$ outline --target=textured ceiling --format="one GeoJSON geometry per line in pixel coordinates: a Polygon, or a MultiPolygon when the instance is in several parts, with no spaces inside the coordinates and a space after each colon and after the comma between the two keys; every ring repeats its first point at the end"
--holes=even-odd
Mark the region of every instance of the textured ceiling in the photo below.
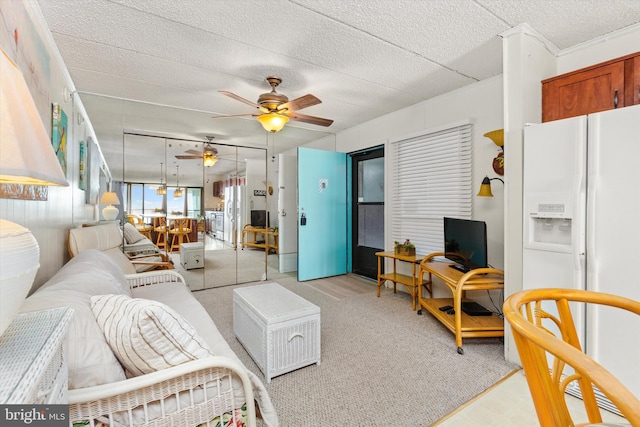
{"type": "MultiPolygon", "coordinates": [[[[498,34],[525,21],[561,50],[640,21],[640,0],[629,0],[269,0],[37,0],[88,113],[114,178],[121,177],[123,129],[202,140],[206,134],[225,144],[266,147],[267,137],[258,122],[250,117],[211,119],[216,115],[254,113],[254,108],[218,93],[225,89],[252,101],[270,89],[264,77],[275,74],[284,80],[277,91],[293,99],[311,92],[324,102],[301,112],[335,120],[329,128],[292,121],[268,143],[277,153],[502,72],[502,41],[498,34]]],[[[149,174],[159,174],[159,160],[146,158],[144,162],[132,157],[128,164],[149,164],[149,174]]],[[[174,156],[167,156],[171,167],[175,166],[174,156]]]]}

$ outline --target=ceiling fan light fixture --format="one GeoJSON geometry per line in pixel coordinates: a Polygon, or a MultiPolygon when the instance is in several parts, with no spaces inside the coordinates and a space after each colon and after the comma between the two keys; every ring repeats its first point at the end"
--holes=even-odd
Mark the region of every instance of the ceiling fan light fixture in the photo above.
{"type": "Polygon", "coordinates": [[[289,120],[290,119],[286,116],[272,112],[271,113],[263,114],[258,116],[257,119],[261,124],[266,131],[274,133],[281,131],[289,120]]]}
{"type": "Polygon", "coordinates": [[[205,167],[210,167],[214,165],[217,161],[218,160],[214,152],[210,151],[204,151],[203,156],[203,162],[205,167]]]}

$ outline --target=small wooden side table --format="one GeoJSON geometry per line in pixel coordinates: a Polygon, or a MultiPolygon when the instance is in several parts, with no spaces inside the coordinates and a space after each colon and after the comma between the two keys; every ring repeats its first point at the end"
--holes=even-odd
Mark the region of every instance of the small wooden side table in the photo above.
{"type": "Polygon", "coordinates": [[[420,286],[425,285],[429,293],[433,292],[431,291],[430,282],[423,281],[418,278],[416,266],[419,265],[423,258],[421,255],[415,255],[409,256],[396,254],[395,251],[385,251],[374,254],[378,257],[377,292],[377,296],[380,297],[380,288],[385,281],[390,281],[394,283],[394,294],[396,290],[397,283],[404,285],[412,298],[412,310],[416,310],[418,290],[420,286]],[[397,261],[406,262],[411,264],[411,275],[397,273],[397,261]],[[383,273],[382,268],[383,262],[385,258],[389,258],[393,259],[393,271],[389,273],[383,273]]]}

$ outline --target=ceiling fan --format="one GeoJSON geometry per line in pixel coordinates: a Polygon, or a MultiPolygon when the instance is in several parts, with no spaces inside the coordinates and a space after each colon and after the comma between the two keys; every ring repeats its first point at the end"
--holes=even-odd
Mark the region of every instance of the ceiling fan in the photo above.
{"type": "Polygon", "coordinates": [[[213,166],[218,160],[218,150],[211,146],[212,140],[215,138],[212,136],[206,136],[207,140],[204,147],[204,151],[200,151],[191,149],[185,151],[186,155],[176,155],[175,157],[178,159],[203,159],[204,166],[209,167],[213,166]]]}
{"type": "Polygon", "coordinates": [[[290,101],[286,95],[276,92],[276,87],[282,82],[281,78],[274,76],[268,76],[266,79],[272,88],[271,92],[264,93],[259,96],[256,103],[228,91],[220,91],[220,93],[258,109],[263,114],[245,114],[221,116],[213,116],[216,118],[246,116],[254,116],[268,132],[279,132],[289,120],[293,120],[323,126],[330,126],[334,120],[298,113],[297,111],[314,105],[320,104],[322,101],[312,94],[308,94],[290,101]]]}

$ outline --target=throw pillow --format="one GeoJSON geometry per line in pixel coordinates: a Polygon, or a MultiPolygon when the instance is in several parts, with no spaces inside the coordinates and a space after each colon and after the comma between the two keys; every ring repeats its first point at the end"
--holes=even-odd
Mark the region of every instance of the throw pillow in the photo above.
{"type": "Polygon", "coordinates": [[[91,307],[98,324],[101,328],[109,345],[119,361],[131,375],[136,376],[175,366],[193,360],[213,355],[204,341],[193,327],[176,312],[166,305],[156,301],[136,298],[116,294],[93,296],[91,300],[91,307]]]}
{"type": "Polygon", "coordinates": [[[125,223],[124,226],[124,235],[125,239],[128,244],[132,244],[144,239],[145,239],[145,236],[138,232],[138,231],[133,225],[129,223],[125,223]]]}

